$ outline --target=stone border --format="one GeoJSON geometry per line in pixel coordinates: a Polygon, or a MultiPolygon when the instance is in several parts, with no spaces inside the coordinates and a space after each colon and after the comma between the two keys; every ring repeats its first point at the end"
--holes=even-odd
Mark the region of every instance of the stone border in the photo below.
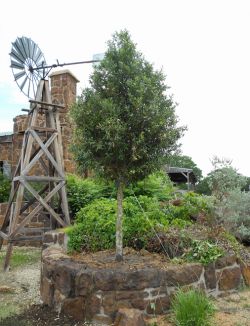
{"type": "Polygon", "coordinates": [[[170,307],[170,301],[173,294],[180,286],[185,286],[203,289],[207,295],[211,295],[215,297],[236,291],[243,283],[242,268],[235,256],[224,257],[207,266],[196,263],[180,265],[166,265],[166,269],[147,268],[128,271],[116,269],[103,269],[91,268],[83,262],[75,261],[65,254],[67,240],[64,232],[50,232],[45,238],[47,248],[43,250],[42,259],[41,284],[41,297],[43,302],[58,311],[62,311],[80,320],[87,320],[109,325],[114,321],[119,308],[139,309],[144,315],[156,315],[166,313],[170,307]]]}

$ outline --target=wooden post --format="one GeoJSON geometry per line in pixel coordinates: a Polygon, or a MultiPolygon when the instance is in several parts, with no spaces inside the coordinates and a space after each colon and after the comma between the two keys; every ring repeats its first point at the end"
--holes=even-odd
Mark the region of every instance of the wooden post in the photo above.
{"type": "MultiPolygon", "coordinates": [[[[7,251],[4,263],[4,270],[8,272],[13,248],[13,243],[21,239],[28,239],[24,236],[19,237],[23,229],[39,214],[45,209],[50,219],[62,227],[70,224],[70,220],[65,185],[65,179],[63,159],[61,130],[58,111],[61,105],[52,104],[48,81],[42,79],[39,84],[35,100],[30,101],[31,105],[29,113],[29,121],[28,126],[24,134],[23,143],[20,160],[12,181],[12,187],[7,212],[0,233],[0,250],[2,246],[3,240],[7,240],[7,251]],[[31,182],[35,182],[41,186],[41,191],[36,191],[31,182]],[[24,202],[24,196],[27,191],[31,197],[28,202],[24,202]],[[39,167],[39,173],[34,175],[34,168],[39,167]],[[58,205],[56,208],[52,203],[53,199],[58,205]],[[40,126],[42,121],[43,127],[40,126]]],[[[43,228],[41,228],[41,233],[43,232],[43,228]]]]}

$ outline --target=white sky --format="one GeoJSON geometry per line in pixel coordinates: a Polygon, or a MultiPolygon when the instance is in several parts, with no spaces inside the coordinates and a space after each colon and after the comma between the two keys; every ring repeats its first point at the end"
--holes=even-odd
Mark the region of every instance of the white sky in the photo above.
{"type": "MultiPolygon", "coordinates": [[[[14,81],[10,65],[9,53],[11,49],[11,43],[18,37],[24,36],[29,37],[41,48],[48,64],[54,64],[57,58],[60,63],[92,59],[93,54],[105,52],[107,42],[114,32],[126,28],[147,60],[154,64],[156,69],[162,67],[167,77],[166,82],[171,87],[170,91],[174,96],[174,100],[179,104],[176,110],[181,125],[187,125],[188,130],[182,140],[182,148],[183,154],[191,156],[195,163],[207,174],[211,169],[210,159],[215,155],[232,159],[234,165],[240,173],[250,176],[249,132],[250,114],[250,0],[147,0],[99,0],[43,1],[15,0],[9,1],[3,0],[1,4],[0,33],[0,132],[12,130],[12,118],[21,112],[21,108],[28,107],[28,99],[22,94],[14,81]]],[[[86,86],[91,69],[90,65],[82,65],[68,67],[80,81],[79,89],[86,86]]]]}

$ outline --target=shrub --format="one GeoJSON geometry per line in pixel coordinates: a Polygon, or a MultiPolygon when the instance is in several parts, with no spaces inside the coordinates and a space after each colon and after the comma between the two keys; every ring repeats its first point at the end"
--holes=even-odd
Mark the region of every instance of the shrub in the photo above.
{"type": "Polygon", "coordinates": [[[94,200],[98,198],[105,197],[111,197],[114,190],[112,186],[105,184],[102,180],[98,180],[93,178],[88,178],[84,179],[72,174],[67,176],[67,194],[70,212],[73,218],[79,210],[87,205],[94,200]]]}
{"type": "Polygon", "coordinates": [[[216,220],[221,223],[222,222],[226,229],[232,233],[242,242],[246,243],[250,243],[250,192],[244,192],[239,189],[229,190],[227,196],[223,197],[223,199],[219,201],[217,200],[214,201],[214,215],[216,220]]]}
{"type": "Polygon", "coordinates": [[[181,195],[180,193],[178,199],[171,202],[164,207],[165,212],[168,216],[169,220],[174,222],[174,225],[178,225],[178,221],[180,226],[184,226],[183,221],[190,222],[190,219],[195,220],[198,218],[199,214],[203,214],[208,215],[211,210],[211,205],[210,200],[208,197],[197,194],[193,192],[188,192],[181,195]],[[178,201],[178,204],[175,203],[178,201]]]}
{"type": "Polygon", "coordinates": [[[168,176],[164,171],[159,171],[157,172],[152,174],[147,177],[143,180],[136,183],[132,186],[126,188],[125,191],[125,196],[131,196],[135,195],[136,196],[144,195],[150,197],[154,197],[156,198],[160,201],[166,201],[170,200],[173,196],[174,189],[173,185],[168,176]]]}
{"type": "Polygon", "coordinates": [[[5,176],[0,172],[0,203],[8,201],[11,187],[11,181],[5,176]]]}
{"type": "Polygon", "coordinates": [[[164,213],[161,209],[158,201],[156,198],[152,198],[145,196],[139,196],[138,199],[134,197],[129,197],[125,198],[124,203],[124,221],[123,225],[124,235],[124,245],[134,247],[132,248],[140,249],[146,246],[148,239],[154,235],[154,230],[158,232],[163,230],[169,225],[169,221],[164,213]]]}
{"type": "Polygon", "coordinates": [[[171,310],[173,314],[173,320],[176,326],[207,326],[211,325],[211,318],[215,310],[213,305],[209,299],[207,298],[203,292],[193,289],[186,291],[180,289],[175,295],[171,303],[171,310]]]}
{"type": "MultiPolygon", "coordinates": [[[[67,229],[67,232],[70,238],[69,243],[69,250],[89,250],[94,251],[115,248],[115,227],[117,203],[115,199],[100,198],[102,199],[97,199],[79,211],[76,215],[76,224],[72,227],[67,229]]],[[[168,226],[168,221],[165,215],[161,210],[158,202],[155,198],[151,198],[146,196],[139,196],[138,200],[134,197],[128,197],[124,199],[124,219],[123,223],[124,237],[124,246],[130,246],[138,249],[145,247],[148,238],[153,236],[154,229],[163,230],[168,226]]]]}
{"type": "Polygon", "coordinates": [[[214,244],[207,240],[193,240],[189,249],[183,256],[189,261],[196,261],[206,265],[216,260],[220,257],[223,256],[223,250],[215,244],[214,244]]]}
{"type": "MultiPolygon", "coordinates": [[[[116,198],[116,189],[115,185],[111,183],[109,184],[105,183],[102,179],[96,178],[86,178],[84,179],[70,173],[67,177],[67,189],[68,201],[71,214],[73,216],[82,208],[90,203],[94,200],[100,198],[116,198]]],[[[165,172],[157,172],[152,174],[143,180],[138,182],[133,185],[130,185],[126,188],[124,193],[125,197],[136,196],[144,195],[150,197],[154,197],[161,201],[165,201],[172,198],[174,189],[172,184],[165,172]]]]}
{"type": "Polygon", "coordinates": [[[79,251],[83,249],[87,251],[95,251],[113,248],[115,245],[115,232],[116,210],[116,201],[113,199],[108,199],[103,198],[95,200],[90,204],[80,210],[76,215],[76,219],[77,223],[73,227],[66,229],[70,239],[68,245],[69,249],[79,251]]]}

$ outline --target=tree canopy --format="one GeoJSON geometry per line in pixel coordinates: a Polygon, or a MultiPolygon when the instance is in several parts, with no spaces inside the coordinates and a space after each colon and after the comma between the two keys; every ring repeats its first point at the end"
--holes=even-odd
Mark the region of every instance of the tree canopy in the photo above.
{"type": "Polygon", "coordinates": [[[198,185],[196,189],[197,192],[209,195],[214,195],[217,199],[222,200],[230,191],[235,190],[239,190],[244,189],[247,183],[247,178],[239,173],[232,165],[231,160],[223,158],[218,158],[216,155],[212,160],[213,169],[198,185]]]}
{"type": "Polygon", "coordinates": [[[127,31],[114,34],[113,38],[108,43],[108,49],[103,60],[95,69],[90,78],[90,88],[85,88],[72,111],[72,115],[76,124],[76,133],[74,150],[78,163],[83,169],[92,168],[112,180],[134,181],[144,177],[154,170],[158,169],[164,162],[165,158],[176,150],[178,146],[177,142],[183,133],[184,127],[177,127],[177,118],[175,114],[175,104],[171,96],[166,95],[165,77],[161,71],[154,71],[153,65],[147,62],[139,51],[138,52],[127,31]]]}

